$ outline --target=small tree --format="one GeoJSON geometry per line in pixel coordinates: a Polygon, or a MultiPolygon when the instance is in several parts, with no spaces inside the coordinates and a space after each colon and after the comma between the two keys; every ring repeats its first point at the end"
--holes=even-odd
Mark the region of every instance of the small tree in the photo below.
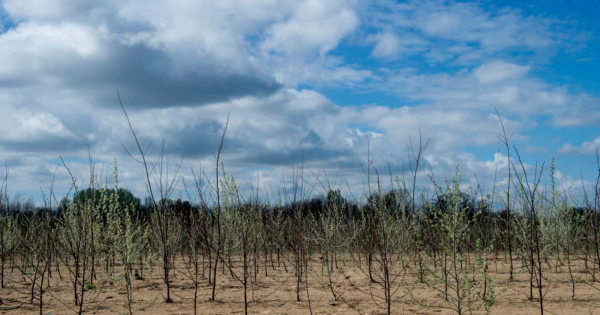
{"type": "MultiPolygon", "coordinates": [[[[443,258],[439,270],[426,267],[424,282],[427,286],[443,294],[447,304],[436,305],[440,307],[446,307],[454,310],[459,314],[465,314],[484,307],[488,310],[493,304],[495,300],[493,288],[489,286],[489,278],[487,274],[487,257],[491,248],[483,248],[481,240],[477,239],[473,245],[470,236],[470,232],[476,213],[472,213],[464,193],[460,192],[460,178],[457,167],[455,178],[451,181],[446,181],[445,191],[434,182],[438,196],[444,196],[444,198],[438,197],[435,203],[431,204],[431,213],[433,229],[438,235],[436,239],[443,258]],[[477,259],[469,259],[469,250],[475,250],[477,259]],[[440,203],[443,198],[444,202],[440,203]]],[[[432,261],[437,258],[430,252],[424,252],[432,261]]]]}
{"type": "Polygon", "coordinates": [[[111,242],[113,249],[121,260],[122,264],[122,278],[124,281],[126,292],[126,299],[125,308],[130,315],[134,313],[133,304],[133,282],[134,278],[133,265],[137,260],[140,254],[141,247],[144,243],[144,231],[135,219],[134,215],[138,204],[136,205],[135,199],[129,198],[129,204],[123,203],[126,199],[120,197],[128,195],[121,192],[125,191],[118,188],[118,170],[115,162],[114,175],[114,189],[110,190],[106,188],[100,191],[101,200],[103,204],[107,205],[106,220],[107,218],[107,236],[111,238],[111,242]]]}
{"type": "MultiPolygon", "coordinates": [[[[60,258],[68,270],[71,275],[74,301],[75,306],[78,306],[78,314],[83,313],[84,309],[86,286],[92,278],[92,255],[94,246],[92,236],[93,230],[97,228],[94,224],[94,215],[96,208],[96,202],[93,198],[83,201],[71,204],[68,208],[63,211],[59,222],[58,243],[61,250],[60,258]]],[[[76,187],[74,178],[72,184],[76,187]]]]}

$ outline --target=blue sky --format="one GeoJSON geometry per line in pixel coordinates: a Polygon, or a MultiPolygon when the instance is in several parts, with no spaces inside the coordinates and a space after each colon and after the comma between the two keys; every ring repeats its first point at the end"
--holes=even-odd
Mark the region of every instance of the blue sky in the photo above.
{"type": "Polygon", "coordinates": [[[558,179],[576,196],[596,179],[595,150],[600,144],[600,23],[597,17],[600,1],[393,1],[389,0],[189,1],[160,1],[0,0],[0,109],[0,158],[9,166],[9,193],[33,197],[39,204],[53,177],[56,191],[60,198],[71,188],[68,173],[60,164],[60,155],[66,160],[80,187],[89,185],[88,153],[92,155],[102,179],[108,178],[114,159],[119,163],[120,183],[141,197],[145,192],[142,169],[122,148],[135,149],[115,93],[118,89],[143,144],[153,143],[148,155],[156,160],[162,142],[172,164],[183,156],[179,189],[193,181],[191,169],[212,165],[219,137],[229,112],[230,122],[223,159],[228,172],[246,189],[258,181],[268,190],[277,191],[283,178],[291,178],[292,165],[304,162],[310,173],[328,177],[334,188],[361,192],[366,181],[363,170],[369,150],[374,166],[404,176],[410,162],[406,144],[420,135],[431,141],[425,154],[426,166],[419,178],[420,186],[429,186],[428,168],[437,176],[451,176],[458,164],[465,184],[477,179],[490,192],[497,167],[500,175],[496,183],[506,185],[507,154],[497,136],[501,131],[496,109],[529,170],[556,157],[558,179]]]}

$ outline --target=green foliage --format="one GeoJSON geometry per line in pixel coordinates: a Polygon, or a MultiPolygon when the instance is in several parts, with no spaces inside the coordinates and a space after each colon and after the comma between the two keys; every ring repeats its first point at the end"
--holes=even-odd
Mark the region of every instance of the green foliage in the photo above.
{"type": "Polygon", "coordinates": [[[123,263],[122,274],[123,272],[124,285],[127,293],[125,306],[129,313],[133,314],[133,264],[136,262],[145,243],[145,230],[134,217],[136,207],[139,206],[139,199],[135,198],[128,198],[129,203],[124,203],[123,196],[128,196],[128,194],[116,193],[126,191],[118,188],[118,170],[115,162],[114,173],[113,172],[115,184],[114,189],[110,189],[105,188],[101,190],[99,196],[102,203],[102,207],[107,210],[106,214],[107,240],[108,244],[112,246],[111,250],[114,251],[123,263]]]}
{"type": "MultiPolygon", "coordinates": [[[[72,203],[84,204],[91,201],[96,203],[102,200],[112,199],[114,194],[116,197],[116,205],[119,207],[127,207],[131,206],[135,209],[139,209],[141,204],[140,199],[136,197],[128,190],[124,188],[120,188],[116,186],[112,188],[96,189],[98,188],[87,188],[79,191],[74,195],[72,203]]],[[[61,201],[61,206],[70,204],[68,200],[61,201]]]]}
{"type": "MultiPolygon", "coordinates": [[[[470,313],[483,307],[487,310],[495,303],[495,294],[491,280],[487,273],[487,261],[491,247],[484,247],[481,239],[472,239],[471,228],[475,221],[475,217],[481,213],[473,213],[470,200],[460,189],[460,176],[457,169],[454,180],[446,181],[445,189],[436,185],[438,197],[437,202],[430,205],[429,216],[430,231],[436,242],[436,247],[443,257],[438,268],[432,268],[429,264],[425,269],[423,281],[427,286],[443,294],[446,301],[445,307],[451,308],[459,314],[470,313]]],[[[431,260],[436,260],[435,250],[421,252],[431,260]]]]}
{"type": "MultiPolygon", "coordinates": [[[[145,199],[148,209],[143,220],[139,216],[140,199],[118,186],[118,171],[115,164],[113,187],[102,186],[91,178],[90,187],[76,192],[72,200],[63,197],[56,212],[40,211],[19,215],[5,211],[0,214],[0,254],[3,262],[22,262],[22,275],[40,288],[39,301],[47,288],[39,284],[39,278],[48,273],[50,263],[64,266],[73,285],[75,304],[80,306],[95,299],[84,294],[93,289],[97,274],[93,269],[105,266],[106,278],[126,290],[125,311],[133,313],[134,280],[139,279],[136,268],[161,266],[168,296],[169,283],[177,280],[182,273],[193,282],[196,290],[207,281],[216,288],[216,276],[232,279],[243,285],[246,311],[249,303],[248,295],[270,270],[282,267],[296,282],[296,300],[309,299],[309,283],[317,283],[330,291],[332,300],[343,300],[345,288],[351,281],[345,272],[356,267],[370,277],[367,292],[371,301],[392,314],[400,292],[408,292],[420,303],[427,304],[414,295],[416,285],[413,277],[442,296],[433,306],[449,308],[461,314],[479,311],[489,313],[505,287],[497,290],[498,282],[488,271],[491,252],[505,252],[512,244],[521,269],[510,270],[530,277],[530,299],[534,297],[533,288],[551,289],[549,272],[562,269],[569,273],[573,299],[577,284],[583,281],[572,269],[584,256],[593,273],[600,264],[598,208],[591,202],[578,208],[567,187],[558,188],[554,166],[550,167],[550,189],[542,190],[528,184],[526,174],[516,172],[508,186],[514,188],[512,197],[501,200],[503,211],[496,212],[491,209],[494,198],[503,194],[481,196],[479,189],[464,189],[457,167],[455,176],[439,186],[431,175],[433,190],[418,191],[398,179],[386,190],[379,179],[354,203],[338,189],[322,184],[323,191],[289,196],[286,188],[278,196],[259,196],[258,189],[248,196],[242,194],[244,187],[226,174],[221,163],[221,178],[207,185],[213,191],[203,196],[202,185],[198,185],[201,202],[197,204],[162,193],[156,202],[150,197],[145,199]],[[170,280],[168,273],[176,269],[178,277],[170,280]],[[182,256],[184,265],[172,265],[182,256]],[[315,261],[322,263],[321,268],[314,268],[315,261]]],[[[5,199],[0,195],[2,209],[7,210],[5,199]]]]}

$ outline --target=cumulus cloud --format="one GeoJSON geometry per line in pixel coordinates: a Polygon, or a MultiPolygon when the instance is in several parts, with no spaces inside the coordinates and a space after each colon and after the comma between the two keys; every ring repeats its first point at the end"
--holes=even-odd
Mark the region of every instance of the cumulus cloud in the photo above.
{"type": "Polygon", "coordinates": [[[20,109],[15,107],[5,105],[2,109],[6,111],[0,118],[0,133],[2,136],[0,139],[0,147],[3,147],[13,152],[31,152],[50,151],[54,153],[62,151],[69,151],[78,149],[85,145],[78,136],[65,126],[61,120],[51,113],[43,111],[33,111],[23,108],[20,109]]]}
{"type": "Polygon", "coordinates": [[[554,96],[554,101],[559,100],[563,105],[560,109],[560,114],[553,117],[552,124],[558,127],[589,126],[600,126],[600,98],[586,94],[574,95],[569,95],[565,93],[561,93],[562,97],[558,96],[554,96]]]}
{"type": "Polygon", "coordinates": [[[492,61],[470,70],[466,68],[438,73],[424,73],[411,69],[384,69],[374,73],[373,77],[380,77],[379,81],[372,80],[369,84],[369,89],[376,90],[382,90],[420,103],[435,104],[440,107],[449,107],[494,112],[497,108],[502,114],[519,116],[534,128],[536,125],[535,118],[541,116],[551,117],[550,122],[555,127],[576,126],[596,126],[600,118],[600,98],[583,93],[579,94],[570,92],[568,86],[550,84],[538,78],[526,75],[531,67],[506,62],[492,61]]]}
{"type": "Polygon", "coordinates": [[[353,9],[350,1],[339,1],[335,0],[329,1],[308,0],[299,3],[290,18],[272,25],[267,31],[268,37],[262,44],[262,49],[268,52],[281,53],[291,56],[317,53],[323,55],[337,46],[340,40],[354,30],[359,24],[359,20],[353,9]]]}
{"type": "Polygon", "coordinates": [[[486,63],[478,67],[473,71],[473,75],[476,77],[479,82],[484,83],[490,83],[502,81],[510,79],[515,79],[519,78],[523,76],[529,72],[530,68],[529,66],[521,66],[513,64],[500,61],[497,61],[486,63]]]}
{"type": "Polygon", "coordinates": [[[565,154],[581,154],[588,155],[595,154],[600,148],[600,136],[591,141],[585,141],[579,146],[575,146],[569,143],[566,144],[561,147],[558,152],[565,154]]]}
{"type": "Polygon", "coordinates": [[[34,0],[25,0],[21,1],[17,0],[4,0],[3,5],[4,9],[10,14],[13,19],[20,20],[30,19],[53,20],[76,16],[90,10],[94,7],[93,1],[61,0],[56,1],[50,0],[32,1],[34,0]]]}
{"type": "MultiPolygon", "coordinates": [[[[404,2],[373,0],[369,2],[300,0],[281,1],[259,0],[220,1],[152,0],[92,1],[60,0],[56,1],[6,0],[1,3],[0,54],[0,105],[4,114],[0,119],[0,147],[21,191],[34,192],[47,185],[56,171],[58,190],[68,192],[69,178],[57,157],[62,155],[82,186],[89,175],[88,146],[99,171],[108,172],[114,157],[118,159],[122,182],[141,196],[146,192],[139,165],[127,155],[123,146],[135,154],[135,144],[116,95],[118,90],[144,148],[150,144],[149,159],[156,162],[161,150],[173,161],[183,158],[182,171],[214,163],[213,154],[230,113],[224,156],[227,172],[249,185],[259,176],[262,184],[280,186],[282,176],[290,175],[292,165],[302,163],[317,174],[328,174],[357,189],[365,182],[363,170],[369,156],[375,167],[403,175],[411,167],[406,145],[420,136],[431,140],[426,159],[436,174],[452,174],[457,163],[467,174],[490,178],[496,167],[506,168],[506,157],[468,153],[472,147],[489,149],[498,145],[499,122],[493,109],[498,108],[515,144],[524,144],[543,116],[553,127],[597,125],[600,103],[597,96],[573,93],[567,86],[548,83],[534,74],[539,58],[570,45],[564,32],[556,31],[548,20],[527,16],[514,9],[487,10],[480,4],[448,1],[404,2]],[[377,103],[382,95],[393,99],[394,105],[377,103]],[[346,97],[353,106],[342,106],[334,100],[346,97]],[[364,95],[377,95],[375,100],[364,101],[364,95]]],[[[574,152],[590,146],[586,142],[580,147],[565,146],[560,152],[574,152]]],[[[193,180],[188,172],[181,172],[184,180],[193,180]]],[[[420,182],[428,183],[423,172],[420,182]]]]}
{"type": "MultiPolygon", "coordinates": [[[[116,88],[126,91],[136,100],[135,105],[141,107],[153,106],[164,107],[180,105],[198,105],[254,94],[267,94],[276,91],[280,85],[260,62],[256,61],[250,52],[252,48],[234,26],[222,29],[218,26],[225,23],[223,16],[213,16],[212,30],[201,23],[209,23],[201,16],[188,15],[190,9],[201,14],[206,11],[192,4],[175,3],[152,6],[134,1],[126,1],[117,6],[107,6],[87,4],[79,8],[92,16],[87,20],[80,20],[67,1],[46,3],[47,10],[38,11],[38,6],[12,2],[4,4],[8,13],[14,12],[16,19],[25,19],[13,28],[0,35],[0,43],[4,48],[0,56],[6,64],[0,72],[0,81],[9,86],[30,85],[34,82],[59,88],[66,87],[84,89],[100,100],[111,99],[116,88]],[[132,11],[133,6],[146,12],[132,11]],[[103,95],[98,90],[110,91],[103,95]]],[[[246,25],[257,23],[249,17],[246,25]]]]}

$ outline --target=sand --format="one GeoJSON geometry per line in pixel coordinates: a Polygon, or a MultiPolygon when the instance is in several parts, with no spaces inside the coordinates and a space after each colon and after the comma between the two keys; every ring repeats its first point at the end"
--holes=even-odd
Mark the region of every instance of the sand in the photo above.
{"type": "MultiPolygon", "coordinates": [[[[296,301],[296,279],[292,264],[283,258],[268,267],[266,276],[263,261],[259,268],[259,277],[248,285],[249,314],[312,314],[355,314],[386,314],[381,285],[370,281],[363,261],[360,269],[355,261],[348,258],[337,263],[340,269],[333,274],[332,280],[334,291],[339,297],[335,301],[329,285],[327,274],[323,273],[322,262],[316,255],[311,262],[308,283],[309,302],[307,295],[306,283],[302,282],[301,301],[296,301]]],[[[186,276],[185,264],[179,257],[172,275],[171,292],[173,303],[164,303],[165,285],[161,278],[162,271],[159,265],[145,267],[143,280],[134,280],[133,306],[136,314],[193,314],[194,285],[186,276]]],[[[544,309],[547,314],[600,314],[600,282],[593,281],[592,270],[586,270],[582,261],[578,261],[573,267],[577,281],[575,299],[571,300],[571,286],[566,266],[546,268],[544,309]]],[[[489,269],[497,299],[491,310],[491,314],[540,314],[537,288],[534,292],[535,300],[529,301],[529,279],[527,273],[516,260],[517,272],[515,281],[509,282],[507,261],[502,257],[490,260],[489,269]]],[[[392,307],[392,314],[455,314],[441,292],[432,289],[416,280],[414,267],[407,271],[397,267],[394,271],[402,271],[393,285],[394,292],[392,307]]],[[[198,314],[244,314],[243,285],[231,276],[227,268],[224,274],[219,267],[216,295],[216,301],[210,301],[211,287],[207,278],[201,279],[198,294],[198,314]]],[[[86,291],[84,307],[87,314],[126,314],[126,290],[122,279],[118,277],[109,278],[101,269],[93,288],[86,291]]],[[[16,268],[11,274],[9,269],[5,288],[0,289],[0,297],[3,301],[0,310],[1,314],[39,314],[38,302],[30,303],[31,280],[22,278],[16,268]]],[[[75,314],[77,309],[73,302],[73,293],[66,268],[62,268],[63,281],[59,278],[54,266],[50,287],[44,295],[43,314],[75,314]]],[[[478,309],[474,314],[485,314],[484,309],[478,309]]],[[[237,266],[234,271],[241,273],[241,269],[237,266]]]]}

